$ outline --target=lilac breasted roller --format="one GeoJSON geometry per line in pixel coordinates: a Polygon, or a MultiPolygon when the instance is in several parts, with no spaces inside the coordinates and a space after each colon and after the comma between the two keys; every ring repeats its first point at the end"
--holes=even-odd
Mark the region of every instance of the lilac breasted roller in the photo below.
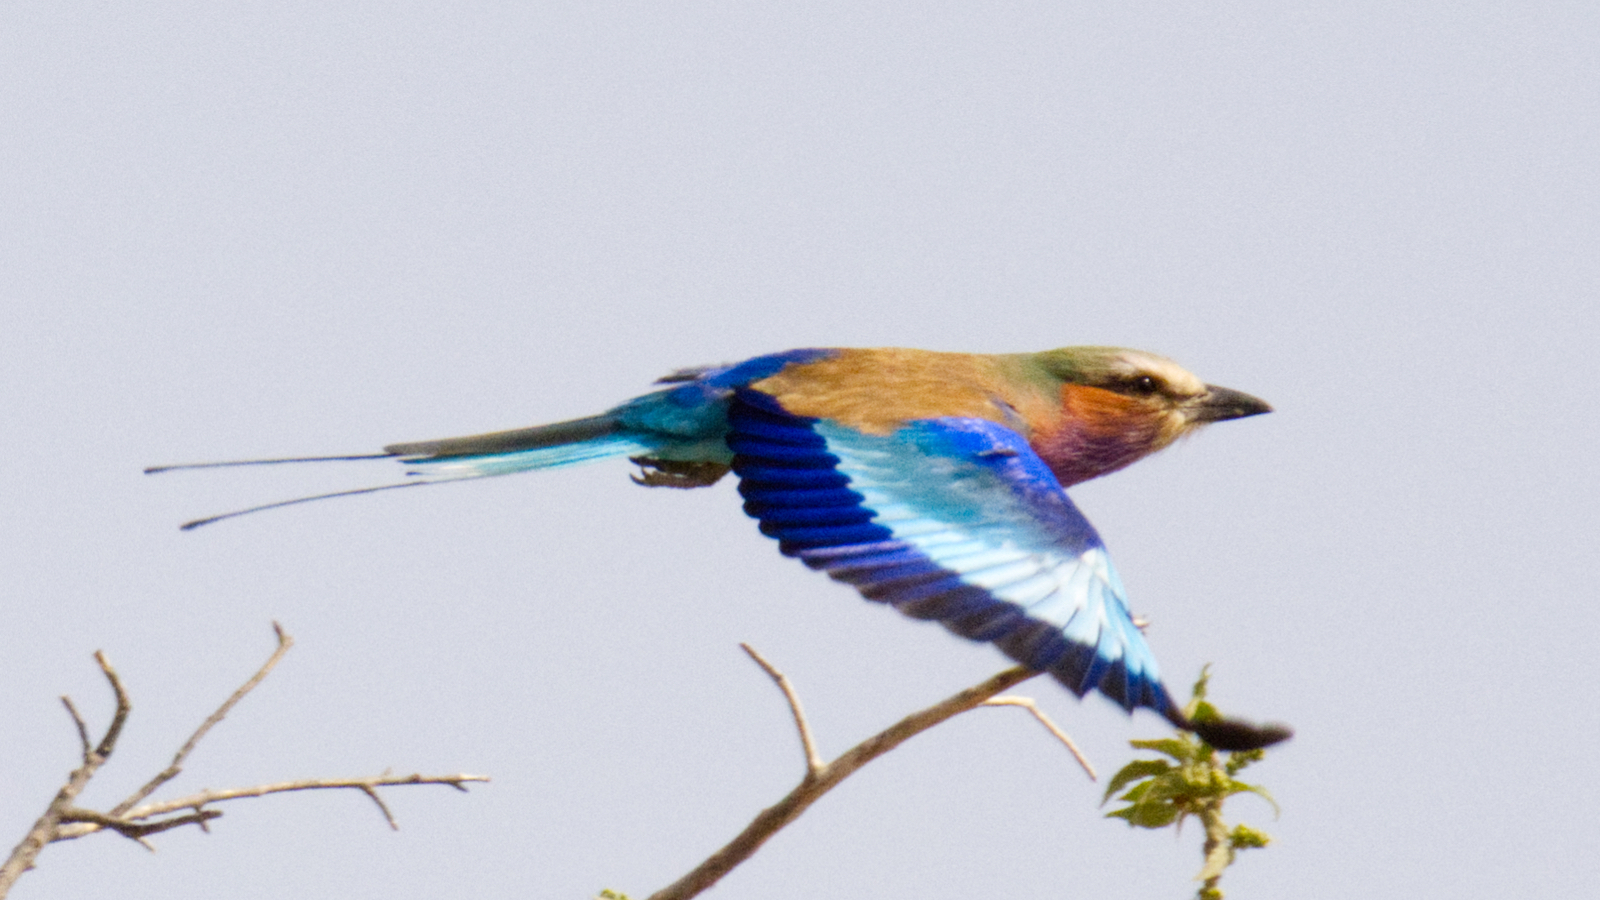
{"type": "Polygon", "coordinates": [[[1223,750],[1265,746],[1289,736],[1286,728],[1232,721],[1190,722],[1163,684],[1156,661],[1128,608],[1124,588],[1099,536],[1064,489],[1128,465],[1206,424],[1270,412],[1268,404],[1247,394],[1206,384],[1168,359],[1132,349],[1072,347],[1029,354],[978,355],[905,349],[798,349],[731,364],[678,370],[657,381],[662,387],[592,417],[510,431],[390,445],[380,454],[162,466],[146,470],[393,457],[408,467],[405,482],[279,502],[190,522],[185,529],[256,511],[320,499],[624,457],[641,468],[633,480],[648,487],[702,488],[733,472],[746,510],[782,551],[910,617],[938,622],[957,635],[993,644],[1023,666],[1048,673],[1079,697],[1095,689],[1129,711],[1145,706],[1223,750]]]}

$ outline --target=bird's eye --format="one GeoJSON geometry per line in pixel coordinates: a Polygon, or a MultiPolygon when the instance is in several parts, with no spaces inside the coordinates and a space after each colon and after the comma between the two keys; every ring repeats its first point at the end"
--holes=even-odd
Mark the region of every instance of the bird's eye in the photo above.
{"type": "Polygon", "coordinates": [[[1159,392],[1161,386],[1159,381],[1152,376],[1143,375],[1133,378],[1129,383],[1129,387],[1132,393],[1148,396],[1159,392]]]}

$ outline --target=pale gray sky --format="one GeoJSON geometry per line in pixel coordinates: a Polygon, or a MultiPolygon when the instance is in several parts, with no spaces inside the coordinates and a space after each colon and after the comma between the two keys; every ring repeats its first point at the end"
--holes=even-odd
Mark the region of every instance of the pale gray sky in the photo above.
{"type": "MultiPolygon", "coordinates": [[[[618,467],[595,467],[303,506],[180,534],[178,522],[234,507],[392,478],[393,465],[140,476],[144,464],[259,455],[371,451],[386,443],[532,424],[602,410],[673,368],[813,344],[1010,352],[1081,343],[1129,345],[1173,356],[1207,380],[1266,397],[1278,413],[1228,425],[1073,494],[1107,539],[1170,682],[1181,690],[1209,660],[1218,701],[1240,714],[1291,721],[1300,735],[1256,771],[1284,812],[1242,799],[1234,811],[1279,840],[1228,874],[1230,897],[1582,896],[1600,879],[1597,781],[1582,774],[1600,723],[1595,700],[1595,345],[1600,333],[1600,10],[1588,3],[663,4],[55,3],[0,6],[0,431],[9,446],[0,560],[8,613],[0,638],[0,841],[17,840],[74,763],[76,738],[55,697],[68,692],[101,724],[110,705],[89,653],[102,647],[121,668],[137,706],[120,751],[85,799],[105,805],[158,770],[187,733],[270,650],[273,618],[300,640],[281,670],[204,743],[177,789],[393,770],[488,772],[496,781],[463,797],[445,789],[389,792],[403,830],[391,834],[361,796],[300,796],[233,806],[210,834],[165,834],[155,855],[109,836],[51,848],[13,896],[157,898],[584,898],[603,886],[645,895],[687,870],[793,785],[801,760],[779,696],[735,646],[750,640],[795,679],[829,754],[1003,666],[1000,655],[891,614],[780,555],[741,512],[731,483],[699,492],[639,491],[618,467]]],[[[715,891],[725,897],[1179,897],[1191,892],[1200,836],[1138,833],[1101,818],[1097,788],[1019,711],[982,711],[916,739],[827,798],[715,891]]],[[[1163,726],[1041,683],[1028,687],[1107,771],[1163,726]]]]}

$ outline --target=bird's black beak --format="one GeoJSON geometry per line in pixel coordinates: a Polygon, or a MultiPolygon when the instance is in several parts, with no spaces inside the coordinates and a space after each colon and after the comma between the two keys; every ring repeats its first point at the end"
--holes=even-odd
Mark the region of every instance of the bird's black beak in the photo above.
{"type": "Polygon", "coordinates": [[[1194,401],[1190,408],[1190,419],[1197,423],[1209,423],[1246,417],[1271,412],[1273,408],[1263,400],[1242,392],[1207,384],[1207,393],[1194,401]]]}

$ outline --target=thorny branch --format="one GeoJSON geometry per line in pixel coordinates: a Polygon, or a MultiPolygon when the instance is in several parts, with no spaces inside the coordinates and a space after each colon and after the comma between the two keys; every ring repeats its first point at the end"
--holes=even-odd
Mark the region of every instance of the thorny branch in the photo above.
{"type": "Polygon", "coordinates": [[[103,830],[113,831],[154,850],[145,837],[190,824],[208,831],[207,822],[222,815],[222,811],[205,808],[211,803],[301,790],[344,789],[359,790],[373,800],[391,828],[399,828],[376,788],[418,784],[443,784],[465,792],[467,782],[487,782],[488,777],[464,774],[429,776],[418,774],[399,776],[384,775],[349,779],[307,779],[241,788],[204,791],[170,801],[143,803],[152,793],[177,776],[194,748],[228,713],[268,675],[293,645],[293,639],[273,622],[278,645],[267,661],[211,714],[179,749],[168,767],[106,813],[77,807],[74,801],[113,752],[132,707],[121,678],[101,651],[94,656],[112,689],[117,706],[112,721],[98,744],[92,747],[88,726],[69,697],[62,698],[80,738],[82,762],[0,869],[0,900],[22,874],[32,868],[41,850],[51,842],[74,839],[103,830]]]}
{"type": "Polygon", "coordinates": [[[708,888],[752,855],[768,840],[834,787],[862,767],[916,735],[962,713],[986,704],[1023,706],[1067,745],[1093,778],[1093,772],[1069,738],[1025,698],[998,697],[1004,691],[1041,673],[1019,666],[1005,670],[934,705],[910,715],[845,752],[831,763],[822,762],[810,727],[793,686],[784,675],[747,644],[740,646],[776,683],[784,695],[794,719],[806,759],[806,771],[799,784],[779,802],[761,812],[737,837],[679,880],[651,896],[648,900],[689,900],[708,888]]]}

